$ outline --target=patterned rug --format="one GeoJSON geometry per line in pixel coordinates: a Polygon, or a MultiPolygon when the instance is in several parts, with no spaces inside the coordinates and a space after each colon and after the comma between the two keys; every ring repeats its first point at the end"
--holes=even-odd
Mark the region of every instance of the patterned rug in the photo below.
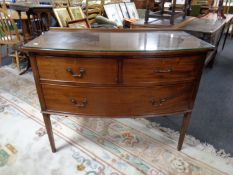
{"type": "Polygon", "coordinates": [[[58,149],[55,154],[51,152],[42,117],[33,78],[31,72],[19,77],[17,70],[10,67],[2,67],[0,70],[0,175],[40,175],[44,174],[49,175],[118,175],[139,175],[143,174],[152,175],[212,175],[233,174],[232,158],[219,156],[211,146],[202,144],[192,137],[187,136],[184,143],[183,148],[180,152],[176,150],[178,134],[168,129],[159,127],[156,123],[151,123],[144,119],[132,119],[128,118],[120,119],[113,119],[109,118],[105,119],[77,117],[52,116],[52,121],[55,137],[55,142],[58,149]]]}

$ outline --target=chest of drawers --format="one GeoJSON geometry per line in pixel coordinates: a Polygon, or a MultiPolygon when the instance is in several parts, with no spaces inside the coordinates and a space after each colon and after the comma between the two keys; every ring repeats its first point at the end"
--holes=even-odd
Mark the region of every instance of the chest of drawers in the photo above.
{"type": "Polygon", "coordinates": [[[55,147],[50,119],[50,114],[79,115],[86,117],[136,117],[159,116],[178,114],[184,114],[183,122],[181,127],[178,148],[180,151],[191,115],[201,76],[206,54],[213,47],[202,41],[183,32],[157,32],[133,31],[129,32],[117,31],[51,31],[25,45],[23,49],[29,53],[32,67],[42,111],[51,146],[53,152],[55,152],[55,147]],[[59,40],[55,39],[59,36],[63,38],[59,40]]]}

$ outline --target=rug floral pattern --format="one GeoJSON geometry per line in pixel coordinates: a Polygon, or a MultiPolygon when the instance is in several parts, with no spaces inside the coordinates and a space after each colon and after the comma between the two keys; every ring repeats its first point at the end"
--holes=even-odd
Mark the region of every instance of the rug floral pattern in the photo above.
{"type": "MultiPolygon", "coordinates": [[[[147,133],[152,130],[139,120],[129,119],[113,119],[109,118],[105,119],[65,116],[52,116],[52,120],[56,143],[59,151],[55,154],[51,153],[48,141],[44,127],[32,74],[28,74],[24,76],[18,76],[12,68],[0,68],[0,139],[0,156],[0,175],[3,171],[7,175],[11,175],[12,171],[9,169],[20,168],[24,164],[19,162],[28,157],[28,161],[32,162],[39,159],[39,157],[32,157],[24,147],[29,148],[37,156],[42,155],[37,152],[43,152],[43,161],[39,164],[48,168],[43,170],[48,174],[60,174],[69,172],[69,174],[100,175],[118,175],[122,174],[137,175],[145,174],[152,175],[216,175],[226,174],[210,164],[203,162],[182,152],[176,150],[177,141],[166,138],[163,134],[153,135],[147,133]],[[70,165],[62,169],[57,166],[65,161],[70,165]],[[15,133],[19,133],[25,139],[13,138],[15,133]],[[12,128],[7,139],[5,134],[7,128],[12,128]],[[148,130],[141,130],[139,126],[142,126],[148,130]],[[14,154],[9,148],[15,150],[14,154]],[[53,164],[58,165],[53,168],[53,164]]],[[[35,165],[35,169],[40,168],[35,165]]],[[[41,170],[36,174],[40,174],[41,170]]]]}

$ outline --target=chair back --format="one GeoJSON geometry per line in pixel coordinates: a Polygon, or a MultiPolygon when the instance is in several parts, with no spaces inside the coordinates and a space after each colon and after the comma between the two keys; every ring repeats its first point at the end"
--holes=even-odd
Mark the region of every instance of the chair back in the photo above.
{"type": "Polygon", "coordinates": [[[97,1],[90,0],[86,0],[86,4],[85,11],[84,11],[88,20],[89,24],[91,24],[95,23],[95,19],[97,15],[102,15],[103,11],[103,8],[104,0],[98,1],[101,3],[97,4],[92,2],[96,2],[97,1]]]}
{"type": "Polygon", "coordinates": [[[7,12],[7,8],[5,0],[2,0],[1,7],[5,12],[7,12]]]}
{"type": "Polygon", "coordinates": [[[12,44],[16,43],[20,41],[20,37],[18,31],[18,30],[15,23],[1,7],[0,9],[0,44],[12,44]]]}

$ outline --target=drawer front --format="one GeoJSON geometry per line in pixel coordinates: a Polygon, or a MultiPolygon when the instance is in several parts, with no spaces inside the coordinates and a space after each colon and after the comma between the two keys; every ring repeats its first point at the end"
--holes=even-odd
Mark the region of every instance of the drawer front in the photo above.
{"type": "Polygon", "coordinates": [[[179,57],[175,58],[171,58],[151,59],[142,59],[138,60],[136,59],[132,59],[124,60],[123,73],[123,80],[125,84],[136,83],[159,83],[157,84],[163,83],[165,84],[175,82],[180,82],[188,80],[192,80],[196,78],[200,72],[204,61],[202,57],[192,56],[194,57],[186,58],[179,57]]]}
{"type": "Polygon", "coordinates": [[[78,87],[63,86],[49,85],[43,84],[42,87],[44,95],[46,106],[48,111],[55,111],[66,112],[78,114],[101,116],[124,116],[126,117],[134,115],[142,115],[159,114],[179,112],[189,109],[189,102],[191,101],[192,91],[192,83],[189,84],[165,86],[161,86],[150,88],[145,88],[139,87],[135,88],[125,87],[106,88],[94,87],[90,88],[78,87]]]}
{"type": "Polygon", "coordinates": [[[106,84],[112,84],[116,83],[117,75],[117,67],[116,60],[110,59],[96,59],[88,58],[90,59],[84,58],[86,59],[74,58],[49,57],[39,57],[37,58],[37,62],[39,73],[40,79],[53,80],[69,82],[85,83],[106,84]]]}

